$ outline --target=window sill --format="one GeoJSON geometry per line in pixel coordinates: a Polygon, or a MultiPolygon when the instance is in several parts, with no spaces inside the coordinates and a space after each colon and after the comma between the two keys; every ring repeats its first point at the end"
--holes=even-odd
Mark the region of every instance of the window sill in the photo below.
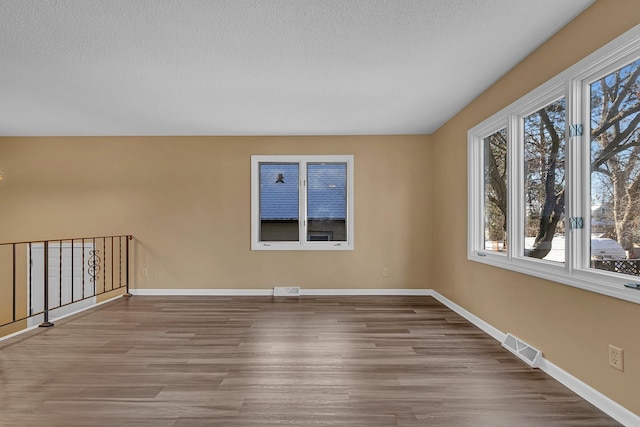
{"type": "Polygon", "coordinates": [[[504,255],[500,255],[479,251],[468,252],[468,260],[485,264],[523,274],[540,278],[592,292],[630,302],[640,304],[640,290],[627,288],[623,284],[639,282],[639,278],[631,276],[624,276],[616,273],[598,272],[591,270],[577,270],[569,273],[564,265],[557,265],[553,263],[540,260],[533,260],[521,258],[510,260],[504,255]]]}
{"type": "Polygon", "coordinates": [[[270,251],[276,250],[283,251],[349,251],[354,249],[352,244],[348,244],[347,242],[334,242],[328,243],[324,242],[320,243],[306,242],[304,245],[296,242],[262,242],[258,243],[253,243],[251,249],[259,251],[261,250],[270,251]]]}

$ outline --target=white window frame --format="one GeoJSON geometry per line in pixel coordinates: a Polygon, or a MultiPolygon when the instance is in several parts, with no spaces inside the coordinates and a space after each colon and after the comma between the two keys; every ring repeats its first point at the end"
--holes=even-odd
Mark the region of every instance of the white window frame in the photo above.
{"type": "Polygon", "coordinates": [[[354,250],[354,155],[251,155],[251,250],[354,250]],[[306,168],[308,163],[345,163],[347,167],[346,180],[346,195],[347,199],[346,214],[346,225],[347,241],[307,241],[307,197],[306,168]],[[260,163],[295,163],[299,165],[299,180],[298,184],[299,204],[299,241],[260,241],[260,174],[259,167],[260,163]]]}
{"type": "Polygon", "coordinates": [[[640,58],[640,24],[632,29],[468,131],[468,226],[467,259],[568,285],[605,295],[640,304],[640,291],[627,288],[624,284],[640,282],[639,277],[598,270],[590,268],[590,182],[590,128],[589,85],[598,78],[606,75],[640,58]],[[522,127],[522,118],[563,96],[566,102],[565,169],[565,218],[582,217],[585,225],[584,229],[570,229],[566,219],[565,240],[566,250],[564,263],[529,258],[524,256],[524,177],[522,127]],[[484,250],[484,162],[483,141],[485,137],[507,127],[507,189],[508,193],[507,212],[507,253],[484,250]],[[583,136],[570,137],[568,128],[575,124],[583,124],[583,136]]]}

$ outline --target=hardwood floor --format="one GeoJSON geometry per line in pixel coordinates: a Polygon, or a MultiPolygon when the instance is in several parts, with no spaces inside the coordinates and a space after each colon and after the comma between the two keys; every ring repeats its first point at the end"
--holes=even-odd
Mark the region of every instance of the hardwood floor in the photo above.
{"type": "Polygon", "coordinates": [[[499,343],[430,297],[308,297],[277,299],[266,297],[137,297],[121,299],[56,323],[54,328],[40,329],[0,342],[0,426],[11,426],[333,426],[613,426],[619,424],[539,370],[532,369],[500,347],[499,343]]]}

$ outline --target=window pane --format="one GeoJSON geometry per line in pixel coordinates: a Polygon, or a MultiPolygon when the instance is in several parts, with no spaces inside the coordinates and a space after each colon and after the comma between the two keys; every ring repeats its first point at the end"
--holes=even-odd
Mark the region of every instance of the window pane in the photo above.
{"type": "Polygon", "coordinates": [[[347,234],[346,216],[347,210],[347,167],[346,163],[308,163],[307,168],[307,241],[347,241],[347,234]]]}
{"type": "Polygon", "coordinates": [[[506,220],[507,204],[507,133],[506,129],[503,129],[483,139],[484,149],[484,249],[489,251],[506,252],[506,232],[507,224],[506,220]]]}
{"type": "Polygon", "coordinates": [[[524,136],[524,209],[525,215],[524,230],[525,245],[524,256],[560,262],[565,262],[564,221],[565,183],[565,100],[563,98],[524,118],[523,122],[524,136]]]}
{"type": "Polygon", "coordinates": [[[638,145],[640,139],[639,114],[640,102],[640,59],[604,77],[590,85],[591,179],[591,266],[595,268],[640,276],[640,252],[639,248],[640,244],[640,149],[638,145]]]}
{"type": "Polygon", "coordinates": [[[260,163],[260,241],[299,241],[299,166],[295,163],[260,163]]]}

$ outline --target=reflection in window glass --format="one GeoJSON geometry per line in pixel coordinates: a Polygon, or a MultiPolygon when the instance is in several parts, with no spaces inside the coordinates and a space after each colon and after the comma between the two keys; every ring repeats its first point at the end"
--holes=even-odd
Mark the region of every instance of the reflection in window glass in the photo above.
{"type": "Polygon", "coordinates": [[[307,168],[307,217],[308,221],[307,234],[307,241],[347,241],[347,236],[346,230],[347,198],[346,184],[347,176],[347,163],[308,163],[307,168]]]}
{"type": "Polygon", "coordinates": [[[299,165],[295,163],[260,163],[259,167],[260,175],[260,241],[299,241],[299,165]]]}
{"type": "Polygon", "coordinates": [[[590,84],[591,177],[591,267],[639,276],[640,275],[640,243],[640,149],[638,145],[640,140],[640,59],[590,84]]]}
{"type": "Polygon", "coordinates": [[[503,129],[483,139],[484,158],[484,249],[489,251],[506,252],[507,208],[507,130],[503,129]]]}
{"type": "Polygon", "coordinates": [[[524,178],[525,246],[524,255],[529,257],[559,262],[565,262],[564,228],[565,178],[565,101],[563,97],[523,119],[524,143],[524,178]]]}

